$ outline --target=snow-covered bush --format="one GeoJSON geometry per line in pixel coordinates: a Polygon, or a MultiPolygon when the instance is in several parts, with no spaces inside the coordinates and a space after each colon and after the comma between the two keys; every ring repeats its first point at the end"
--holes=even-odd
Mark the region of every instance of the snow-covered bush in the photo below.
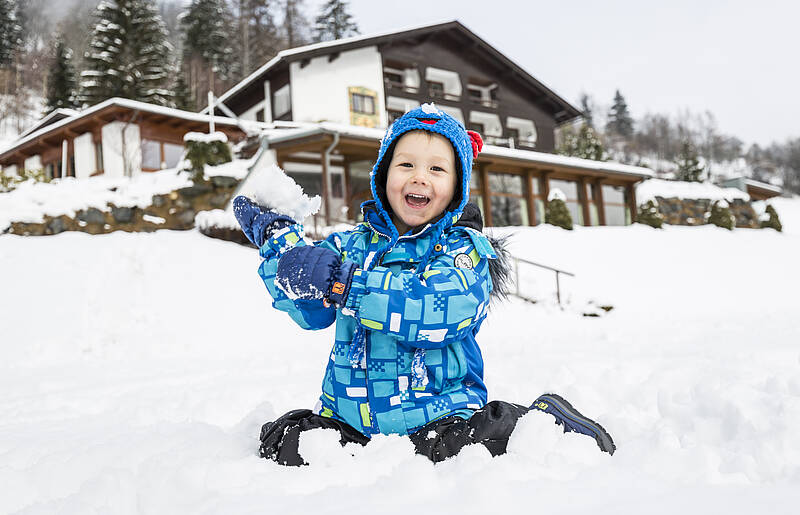
{"type": "Polygon", "coordinates": [[[47,177],[42,169],[37,169],[35,170],[23,170],[20,175],[8,175],[4,172],[0,170],[0,192],[8,192],[16,188],[20,184],[26,181],[30,180],[38,182],[47,182],[51,181],[47,177]]]}
{"type": "Polygon", "coordinates": [[[735,223],[735,219],[730,210],[728,203],[723,200],[714,202],[708,215],[707,223],[728,229],[729,230],[733,230],[735,223]]]}
{"type": "Polygon", "coordinates": [[[183,137],[186,144],[186,159],[190,162],[191,166],[192,180],[195,182],[203,182],[204,174],[205,165],[215,166],[233,161],[230,148],[227,143],[227,137],[222,133],[216,132],[212,134],[192,133],[188,133],[183,137]]]}
{"type": "Polygon", "coordinates": [[[573,223],[571,215],[566,205],[564,193],[557,189],[553,189],[548,196],[548,200],[545,212],[545,223],[553,225],[569,230],[573,230],[573,223]]]}
{"type": "Polygon", "coordinates": [[[766,210],[760,224],[760,228],[770,228],[774,229],[779,232],[783,231],[782,230],[782,225],[779,218],[778,213],[772,205],[767,205],[766,210]]]}
{"type": "Polygon", "coordinates": [[[659,211],[657,201],[652,199],[639,206],[636,221],[643,224],[656,228],[661,228],[664,221],[664,216],[659,211]]]}

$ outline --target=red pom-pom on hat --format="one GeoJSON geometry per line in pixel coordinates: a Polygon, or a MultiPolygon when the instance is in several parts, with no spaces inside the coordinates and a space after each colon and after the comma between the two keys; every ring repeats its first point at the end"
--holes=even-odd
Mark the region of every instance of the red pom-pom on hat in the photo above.
{"type": "Polygon", "coordinates": [[[473,158],[477,158],[477,157],[483,146],[483,142],[482,138],[479,133],[471,130],[466,131],[470,138],[472,146],[473,152],[473,158]]]}

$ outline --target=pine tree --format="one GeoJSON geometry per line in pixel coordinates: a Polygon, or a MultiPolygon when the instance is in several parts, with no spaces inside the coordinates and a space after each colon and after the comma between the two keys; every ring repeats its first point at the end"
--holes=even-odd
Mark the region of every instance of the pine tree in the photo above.
{"type": "Polygon", "coordinates": [[[22,47],[24,40],[24,20],[22,14],[22,7],[18,0],[0,0],[0,68],[7,67],[13,63],[15,54],[22,47]]]}
{"type": "Polygon", "coordinates": [[[92,105],[112,97],[122,97],[160,105],[170,105],[172,95],[165,87],[169,77],[167,64],[172,47],[168,42],[165,25],[151,0],[116,0],[100,2],[95,13],[97,23],[93,31],[90,49],[85,55],[87,70],[81,73],[81,102],[92,105]]]}
{"type": "Polygon", "coordinates": [[[545,210],[545,223],[557,226],[569,230],[573,230],[573,220],[565,201],[565,196],[559,189],[551,190],[545,210]]]}
{"type": "Polygon", "coordinates": [[[765,215],[767,215],[766,219],[761,221],[760,226],[762,228],[770,228],[774,229],[779,232],[783,231],[782,230],[782,225],[779,218],[778,213],[772,205],[767,205],[765,215]]]}
{"type": "Polygon", "coordinates": [[[652,199],[639,206],[638,212],[636,218],[636,222],[656,228],[661,228],[664,221],[664,216],[659,212],[657,200],[652,199]]]}
{"type": "Polygon", "coordinates": [[[693,144],[688,140],[684,140],[681,145],[681,149],[677,158],[678,170],[676,176],[677,180],[692,182],[702,182],[705,171],[704,167],[700,165],[699,156],[693,144]]]}
{"type": "Polygon", "coordinates": [[[352,16],[348,11],[348,6],[346,1],[340,0],[328,0],[322,7],[315,21],[315,41],[318,42],[341,39],[350,36],[359,34],[357,25],[354,21],[352,16]]]}
{"type": "Polygon", "coordinates": [[[707,214],[707,223],[730,230],[733,230],[735,225],[735,219],[730,210],[728,203],[724,200],[713,202],[710,213],[707,214]]]}
{"type": "Polygon", "coordinates": [[[614,98],[613,104],[609,111],[606,127],[606,131],[614,135],[620,136],[624,138],[630,138],[633,134],[633,121],[628,109],[626,102],[619,90],[616,90],[614,98]]]}
{"type": "Polygon", "coordinates": [[[282,27],[285,37],[285,41],[289,48],[294,48],[306,44],[306,34],[308,27],[308,22],[303,13],[303,0],[284,0],[283,18],[282,27]]]}
{"type": "Polygon", "coordinates": [[[189,111],[196,111],[196,105],[190,89],[186,80],[182,64],[179,62],[175,67],[174,71],[176,78],[172,88],[174,106],[178,109],[189,111]]]}
{"type": "Polygon", "coordinates": [[[241,63],[242,73],[245,76],[268,61],[277,54],[281,47],[281,43],[276,23],[272,11],[275,0],[238,0],[237,24],[239,28],[237,45],[241,63]]]}
{"type": "Polygon", "coordinates": [[[585,124],[594,129],[593,121],[593,109],[591,105],[591,101],[588,95],[584,93],[581,95],[580,102],[581,105],[580,110],[582,111],[585,124]]]}
{"type": "Polygon", "coordinates": [[[49,69],[47,81],[47,101],[45,111],[45,115],[59,108],[74,108],[78,106],[76,96],[76,80],[75,71],[72,62],[72,50],[66,47],[61,35],[58,35],[53,44],[53,48],[52,63],[49,69]]]}
{"type": "Polygon", "coordinates": [[[565,131],[562,143],[557,150],[557,153],[564,155],[599,161],[606,161],[606,151],[602,142],[596,133],[588,124],[584,123],[576,134],[573,129],[565,131]]]}
{"type": "Polygon", "coordinates": [[[237,78],[240,70],[235,60],[232,42],[232,15],[225,0],[193,0],[180,22],[183,35],[183,58],[191,70],[191,81],[195,88],[195,99],[201,101],[208,90],[216,92],[221,88],[219,82],[223,83],[237,78]],[[208,78],[207,90],[203,91],[198,87],[201,81],[200,76],[204,71],[208,78]]]}

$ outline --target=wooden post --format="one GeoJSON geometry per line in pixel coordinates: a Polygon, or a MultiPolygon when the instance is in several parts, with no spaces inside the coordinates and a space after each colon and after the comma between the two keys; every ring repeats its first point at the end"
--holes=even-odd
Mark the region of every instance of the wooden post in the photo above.
{"type": "Polygon", "coordinates": [[[324,208],[325,224],[330,226],[330,192],[328,187],[329,181],[329,172],[327,160],[325,158],[325,152],[329,143],[326,143],[320,150],[320,159],[322,167],[322,196],[324,208]]]}
{"type": "Polygon", "coordinates": [[[630,212],[631,222],[636,222],[637,210],[637,206],[635,192],[635,183],[632,183],[628,185],[627,184],[626,188],[630,212]]]}
{"type": "Polygon", "coordinates": [[[354,220],[355,218],[350,211],[351,194],[352,195],[350,184],[350,159],[346,156],[344,156],[343,167],[343,194],[344,202],[346,209],[346,215],[348,220],[354,220]]]}
{"type": "Polygon", "coordinates": [[[597,209],[599,225],[606,226],[605,205],[602,190],[602,185],[599,180],[594,182],[591,187],[593,188],[595,205],[597,209]]]}
{"type": "Polygon", "coordinates": [[[577,180],[579,201],[581,204],[584,223],[582,224],[585,226],[591,226],[591,215],[588,198],[586,186],[586,178],[582,176],[578,182],[577,180]]]}
{"type": "Polygon", "coordinates": [[[525,191],[529,222],[530,227],[537,225],[537,219],[535,205],[533,182],[534,179],[532,170],[528,169],[526,172],[526,180],[525,182],[526,186],[525,191]]]}
{"type": "Polygon", "coordinates": [[[548,200],[549,194],[549,184],[548,175],[552,172],[544,171],[539,178],[540,184],[540,193],[546,206],[548,200]]]}
{"type": "Polygon", "coordinates": [[[491,203],[489,181],[488,170],[486,164],[480,164],[478,167],[481,179],[481,187],[484,209],[485,226],[493,226],[491,211],[491,203]]]}

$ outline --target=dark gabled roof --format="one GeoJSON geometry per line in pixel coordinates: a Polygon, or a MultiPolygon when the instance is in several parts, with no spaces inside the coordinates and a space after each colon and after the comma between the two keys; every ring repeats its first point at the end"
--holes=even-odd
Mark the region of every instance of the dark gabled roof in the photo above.
{"type": "MultiPolygon", "coordinates": [[[[582,114],[579,110],[554,92],[481,38],[457,21],[440,23],[378,34],[360,36],[313,44],[281,51],[277,55],[219,97],[220,102],[225,102],[266,76],[268,72],[277,69],[290,63],[368,46],[386,44],[401,40],[410,39],[450,31],[454,31],[469,39],[478,47],[509,69],[511,73],[534,90],[542,94],[560,108],[561,112],[555,111],[556,122],[562,122],[576,118],[582,114]]],[[[201,112],[207,111],[206,107],[201,112]]]]}

